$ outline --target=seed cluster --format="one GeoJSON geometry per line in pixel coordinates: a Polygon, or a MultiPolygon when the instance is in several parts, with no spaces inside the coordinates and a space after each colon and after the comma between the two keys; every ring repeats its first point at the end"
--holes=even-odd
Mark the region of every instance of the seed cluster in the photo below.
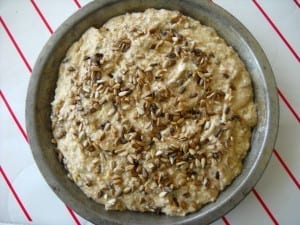
{"type": "MultiPolygon", "coordinates": [[[[217,73],[215,68],[220,62],[214,51],[205,49],[201,42],[190,38],[182,29],[191,29],[195,22],[179,13],[163,10],[159,11],[151,9],[142,16],[146,17],[159,12],[165,20],[163,25],[159,23],[143,27],[125,22],[126,32],[116,35],[108,23],[98,30],[104,37],[90,53],[79,55],[81,64],[76,64],[68,53],[61,66],[70,85],[66,98],[56,98],[53,103],[52,119],[53,141],[57,146],[58,157],[69,172],[70,177],[88,196],[105,205],[105,209],[128,209],[142,211],[162,212],[172,215],[182,215],[199,209],[202,205],[214,200],[218,194],[234,177],[226,179],[225,168],[231,159],[227,156],[235,147],[234,127],[242,127],[249,137],[249,128],[243,118],[231,108],[234,89],[232,74],[217,73]],[[224,79],[224,89],[214,86],[215,79],[224,79]],[[79,163],[73,161],[74,155],[81,154],[79,163]],[[108,43],[102,47],[101,43],[108,43]]],[[[129,14],[131,19],[141,14],[129,14]]],[[[248,150],[249,143],[244,147],[244,151],[248,150]]],[[[94,35],[96,29],[88,31],[94,35]]],[[[239,167],[233,174],[239,173],[239,167]]]]}

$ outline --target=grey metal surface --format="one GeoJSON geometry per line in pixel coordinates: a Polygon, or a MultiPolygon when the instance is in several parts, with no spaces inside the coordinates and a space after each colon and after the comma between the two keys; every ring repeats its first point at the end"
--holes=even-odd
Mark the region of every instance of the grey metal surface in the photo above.
{"type": "Polygon", "coordinates": [[[187,0],[183,1],[175,0],[171,1],[157,0],[148,1],[144,0],[127,0],[117,1],[101,0],[89,4],[77,12],[61,25],[44,47],[37,60],[29,84],[26,103],[26,126],[33,155],[38,166],[46,181],[53,190],[66,204],[74,209],[79,215],[96,224],[126,224],[130,225],[145,224],[151,225],[188,224],[207,224],[219,218],[238,204],[251,190],[261,176],[270,158],[277,134],[279,113],[276,86],[272,70],[264,53],[258,43],[243,25],[227,12],[210,1],[204,0],[187,0]],[[197,212],[188,215],[184,217],[173,217],[149,213],[105,211],[104,207],[87,198],[75,184],[69,180],[63,167],[58,161],[53,150],[54,146],[51,142],[51,125],[50,116],[51,108],[50,103],[53,99],[59,65],[70,45],[79,38],[84,31],[91,26],[99,27],[111,17],[133,11],[141,11],[151,7],[156,8],[163,8],[180,11],[184,14],[198,20],[202,23],[215,28],[219,35],[225,39],[239,54],[251,75],[255,96],[255,101],[258,107],[258,124],[253,133],[251,149],[245,161],[242,173],[236,178],[232,184],[221,193],[216,202],[207,205],[197,212]]]}

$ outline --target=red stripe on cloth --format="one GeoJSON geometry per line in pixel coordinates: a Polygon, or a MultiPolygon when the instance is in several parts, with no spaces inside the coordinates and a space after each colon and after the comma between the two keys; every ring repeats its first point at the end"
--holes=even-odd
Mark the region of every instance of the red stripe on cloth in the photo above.
{"type": "Polygon", "coordinates": [[[289,102],[287,99],[279,89],[277,87],[277,90],[278,94],[283,101],[290,111],[294,116],[297,120],[299,124],[300,122],[300,116],[289,102]]]}
{"type": "Polygon", "coordinates": [[[223,221],[225,225],[230,225],[230,224],[226,217],[224,216],[222,216],[222,221],[223,221]]]}
{"type": "MultiPolygon", "coordinates": [[[[2,98],[5,105],[13,119],[23,136],[27,143],[29,142],[28,137],[20,122],[19,121],[16,116],[8,102],[3,93],[1,89],[0,92],[0,97],[2,98]]],[[[0,17],[0,21],[2,24],[11,41],[12,41],[15,47],[25,64],[29,71],[32,72],[31,66],[30,66],[28,62],[14,38],[7,26],[2,18],[3,17],[0,17]]],[[[31,2],[43,21],[50,32],[51,33],[53,33],[52,29],[43,15],[34,1],[35,0],[31,0],[31,2]]],[[[72,209],[67,206],[66,206],[71,216],[75,222],[76,225],[81,225],[80,221],[78,219],[72,209]]],[[[31,218],[27,217],[31,220],[28,221],[32,221],[31,218]]],[[[79,2],[77,6],[80,6],[79,2]]],[[[22,209],[22,205],[20,205],[21,207],[22,209]]],[[[26,212],[27,211],[23,212],[26,213],[26,212]]]]}
{"type": "Polygon", "coordinates": [[[12,109],[3,93],[1,89],[0,91],[0,96],[2,99],[6,107],[13,119],[17,126],[27,143],[28,143],[28,137],[26,133],[18,119],[12,109]]]}
{"type": "Polygon", "coordinates": [[[76,7],[81,8],[82,7],[78,0],[74,0],[74,3],[78,6],[76,7]]]}
{"type": "Polygon", "coordinates": [[[298,0],[294,0],[295,4],[300,8],[300,2],[298,0]]]}
{"type": "Polygon", "coordinates": [[[280,37],[285,44],[295,57],[296,58],[299,63],[300,61],[300,57],[293,48],[284,36],[280,31],[275,24],[264,10],[261,5],[256,1],[258,0],[253,0],[253,1],[255,5],[263,15],[273,28],[280,37]]]}
{"type": "Polygon", "coordinates": [[[273,151],[278,160],[281,164],[290,177],[297,187],[299,190],[300,188],[300,183],[289,168],[282,158],[279,153],[275,148],[274,151],[273,151]]]}
{"type": "Polygon", "coordinates": [[[6,183],[20,207],[25,216],[28,221],[32,222],[32,220],[29,214],[21,200],[15,190],[13,186],[9,180],[1,165],[0,166],[0,172],[6,183]]]}
{"type": "Polygon", "coordinates": [[[1,16],[0,17],[0,21],[11,41],[16,49],[18,53],[22,59],[27,68],[30,72],[31,74],[32,70],[32,69],[30,65],[24,55],[16,41],[9,29],[8,27],[1,16]]]}
{"type": "Polygon", "coordinates": [[[279,223],[271,211],[266,204],[262,198],[255,189],[254,187],[252,191],[255,196],[259,202],[270,218],[275,225],[279,225],[279,223]]]}
{"type": "Polygon", "coordinates": [[[45,25],[51,34],[53,34],[53,31],[51,27],[45,17],[42,12],[39,8],[37,4],[36,4],[34,0],[30,0],[30,1],[39,15],[45,25]]]}
{"type": "Polygon", "coordinates": [[[74,220],[76,225],[81,225],[80,221],[79,221],[74,212],[70,207],[66,206],[70,214],[74,220]]]}

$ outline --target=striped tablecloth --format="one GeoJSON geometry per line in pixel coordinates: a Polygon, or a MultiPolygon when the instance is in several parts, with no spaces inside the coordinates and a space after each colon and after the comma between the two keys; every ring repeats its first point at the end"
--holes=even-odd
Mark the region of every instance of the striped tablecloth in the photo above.
{"type": "MultiPolygon", "coordinates": [[[[43,46],[54,31],[64,20],[81,7],[90,1],[81,0],[0,0],[0,129],[0,224],[31,224],[38,225],[92,224],[79,216],[70,208],[60,201],[47,185],[40,173],[32,157],[25,128],[25,116],[24,112],[27,87],[34,63],[43,46]]],[[[273,68],[277,82],[280,102],[280,127],[277,142],[270,162],[262,178],[253,190],[239,206],[213,224],[217,225],[240,224],[244,225],[251,224],[269,225],[273,224],[300,225],[300,184],[299,180],[300,174],[300,66],[300,0],[214,0],[214,3],[219,5],[226,9],[241,21],[252,33],[261,45],[265,52],[273,68]]]]}

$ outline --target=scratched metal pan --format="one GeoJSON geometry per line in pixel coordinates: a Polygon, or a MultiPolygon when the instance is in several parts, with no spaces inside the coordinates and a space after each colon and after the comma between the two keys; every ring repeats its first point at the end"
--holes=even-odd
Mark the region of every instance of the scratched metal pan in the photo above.
{"type": "Polygon", "coordinates": [[[278,108],[278,100],[273,73],[265,54],[255,39],[241,23],[227,12],[210,1],[204,0],[175,0],[171,1],[159,0],[128,0],[116,1],[102,0],[93,2],[82,8],[63,23],[46,44],[36,62],[29,84],[26,105],[26,126],[28,133],[32,152],[38,167],[49,185],[62,201],[76,211],[79,215],[96,224],[122,224],[135,225],[139,224],[156,225],[169,225],[174,224],[186,225],[207,224],[219,218],[232,209],[250,192],[261,176],[270,158],[277,134],[279,113],[278,108]],[[53,99],[58,73],[59,66],[68,48],[91,26],[99,27],[110,18],[127,12],[142,11],[150,7],[178,10],[184,14],[200,21],[204,24],[213,27],[239,54],[251,75],[258,112],[258,123],[253,132],[251,148],[247,157],[244,162],[244,167],[241,174],[234,180],[232,184],[223,191],[215,202],[207,205],[198,211],[183,217],[174,217],[149,213],[107,211],[103,207],[85,196],[81,190],[72,182],[68,179],[66,171],[58,161],[53,150],[54,146],[51,141],[50,103],[53,99]]]}

